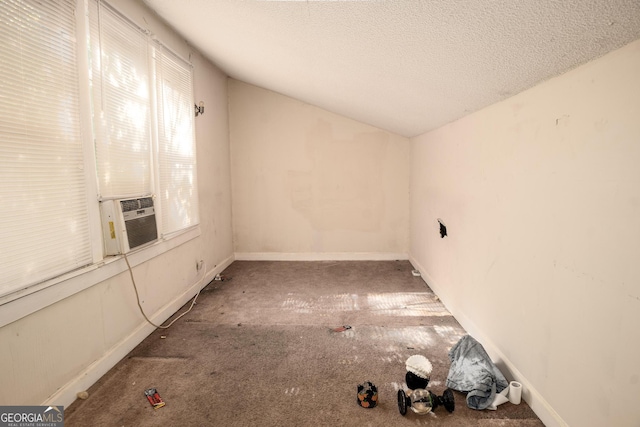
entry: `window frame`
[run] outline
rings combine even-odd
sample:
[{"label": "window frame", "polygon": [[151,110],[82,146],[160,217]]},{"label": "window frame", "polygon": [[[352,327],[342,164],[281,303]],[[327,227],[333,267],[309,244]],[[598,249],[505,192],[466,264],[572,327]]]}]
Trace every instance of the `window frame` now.
[{"label": "window frame", "polygon": [[[89,42],[89,5],[92,0],[74,0],[75,8],[78,76],[80,81],[79,88],[80,126],[82,140],[85,181],[86,206],[88,211],[89,233],[93,263],[84,267],[71,270],[51,279],[30,284],[18,289],[8,291],[0,296],[0,327],[1,327],[102,282],[127,270],[126,264],[122,255],[109,256],[104,253],[103,235],[99,204],[100,198],[98,187],[96,156],[94,141],[95,136],[92,119],[92,102],[90,81]],[[160,227],[158,241],[128,253],[127,256],[132,267],[150,260],[201,235],[199,206],[198,202],[195,223],[180,230],[165,234]],[[150,144],[152,168],[152,191],[155,196],[159,190],[159,184],[155,179],[159,172],[156,151],[158,149],[156,107],[156,88],[155,73],[151,72],[149,82],[152,134]],[[148,61],[152,63],[153,50],[159,45],[190,66],[191,78],[191,102],[194,96],[194,80],[193,65],[156,38],[151,32],[142,28],[112,5],[104,0],[94,0],[108,6],[111,10],[146,34],[148,39]],[[197,163],[197,152],[194,150],[193,157],[195,167],[194,190],[198,201]],[[192,119],[193,147],[197,148],[195,133],[195,120]]]}]

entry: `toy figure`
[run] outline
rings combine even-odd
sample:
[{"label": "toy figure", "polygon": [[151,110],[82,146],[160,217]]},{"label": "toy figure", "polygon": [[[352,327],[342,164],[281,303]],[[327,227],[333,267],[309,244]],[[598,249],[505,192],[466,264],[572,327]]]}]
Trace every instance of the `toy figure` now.
[{"label": "toy figure", "polygon": [[409,406],[414,413],[421,415],[428,413],[434,410],[439,406],[444,406],[447,411],[451,413],[455,410],[455,402],[452,390],[446,389],[442,396],[437,396],[427,389],[432,369],[432,364],[427,358],[421,355],[413,355],[408,358],[406,362],[406,371],[405,380],[409,391],[405,393],[402,389],[398,391],[398,404],[399,412],[404,416]]},{"label": "toy figure", "polygon": [[369,381],[365,381],[364,383],[358,385],[357,390],[357,403],[361,406],[365,408],[373,408],[377,405],[378,397],[378,392],[377,388],[373,383]]}]

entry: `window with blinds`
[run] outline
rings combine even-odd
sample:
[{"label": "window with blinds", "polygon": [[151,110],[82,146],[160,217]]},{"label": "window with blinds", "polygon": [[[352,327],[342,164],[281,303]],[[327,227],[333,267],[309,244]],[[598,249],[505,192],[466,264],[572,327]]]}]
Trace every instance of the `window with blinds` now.
[{"label": "window with blinds", "polygon": [[0,127],[0,254],[0,296],[92,263],[83,156],[83,143],[80,130],[79,89],[74,1],[11,1],[0,1]]},{"label": "window with blinds", "polygon": [[[0,171],[0,297],[91,264],[104,256],[90,238],[100,234],[100,219],[93,214],[100,199],[116,199],[153,195],[160,215],[158,223],[160,235],[167,237],[198,224],[198,210],[193,100],[193,75],[191,65],[173,53],[102,0],[6,0],[0,4]],[[88,8],[88,29],[77,28],[77,4]],[[79,70],[79,56],[89,57],[89,70]],[[92,135],[84,134],[82,123],[92,123]],[[95,162],[86,163],[85,159],[88,153],[95,153]],[[88,196],[99,191],[94,203]]]},{"label": "window with blinds", "polygon": [[104,3],[91,1],[89,13],[90,21],[91,80],[93,103],[93,120],[98,182],[98,189],[101,197],[112,198],[134,197],[151,193],[151,156],[150,89],[148,41],[147,35]]},{"label": "window with blinds", "polygon": [[155,45],[155,71],[158,129],[158,150],[159,198],[162,216],[161,221],[164,235],[175,232],[198,223],[198,208],[194,129],[193,125],[194,115],[192,89],[193,85],[191,66],[159,45]]}]

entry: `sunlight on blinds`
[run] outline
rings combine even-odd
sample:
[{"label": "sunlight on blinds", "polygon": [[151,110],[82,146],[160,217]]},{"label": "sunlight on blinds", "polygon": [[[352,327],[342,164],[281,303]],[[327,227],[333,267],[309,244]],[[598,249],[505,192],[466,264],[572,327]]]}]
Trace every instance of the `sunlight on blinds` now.
[{"label": "sunlight on blinds", "polygon": [[103,3],[92,2],[90,15],[91,41],[91,78],[94,115],[93,120],[96,137],[96,154],[99,192],[102,197],[114,197],[133,196],[150,194],[152,190],[151,177],[151,149],[148,44],[147,36],[136,27]]},{"label": "sunlight on blinds", "polygon": [[159,195],[162,211],[162,222],[163,234],[174,232],[198,223],[198,207],[194,127],[193,87],[191,66],[187,63],[160,46],[156,46],[155,71],[157,96],[159,177]]},{"label": "sunlight on blinds", "polygon": [[22,288],[86,265],[92,262],[85,191],[85,177],[79,119],[79,82],[76,55],[74,1],[2,1],[0,5],[0,126],[0,257],[0,295]]}]

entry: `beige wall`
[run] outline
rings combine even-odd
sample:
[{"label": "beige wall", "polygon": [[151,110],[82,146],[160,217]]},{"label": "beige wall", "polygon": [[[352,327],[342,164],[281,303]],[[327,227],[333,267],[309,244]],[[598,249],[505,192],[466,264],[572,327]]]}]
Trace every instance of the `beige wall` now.
[{"label": "beige wall", "polygon": [[[147,313],[161,322],[195,293],[196,260],[205,259],[208,279],[238,256],[259,259],[380,259],[410,256],[425,278],[467,330],[481,341],[507,375],[525,383],[525,397],[548,425],[633,425],[640,417],[636,401],[640,391],[640,262],[640,60],[639,41],[503,102],[410,141],[274,93],[232,80],[228,84],[225,76],[162,24],[138,2],[123,0],[114,2],[122,11],[184,56],[193,55],[196,99],[206,101],[206,114],[196,119],[201,236],[134,268]],[[70,404],[76,392],[87,388],[152,330],[140,316],[126,271],[10,324],[0,328],[0,404]],[[448,225],[449,237],[439,239],[437,217]]]},{"label": "beige wall", "polygon": [[[128,273],[124,272],[1,328],[0,330],[0,405],[17,405],[50,403],[68,405],[75,397],[76,392],[84,390],[154,329],[146,324],[139,312]],[[201,223],[200,236],[134,268],[134,272],[147,314],[159,323],[165,320],[198,290],[193,285],[203,275],[195,269],[197,260],[205,260],[207,267],[204,284],[233,260],[227,106],[226,76],[191,49],[171,31],[158,22],[153,14],[136,2],[122,0],[113,3],[144,28],[149,28],[164,42],[186,58],[190,55],[194,66],[195,96],[206,103],[205,115],[196,118],[198,178]],[[123,271],[125,261],[119,260],[116,267]],[[9,310],[8,303],[1,310]]]},{"label": "beige wall", "polygon": [[[468,331],[480,340],[511,376],[525,381],[526,397],[548,425],[595,426],[633,426],[640,418],[640,260],[640,40],[621,49],[495,105],[412,140],[411,181],[411,258],[427,281]],[[437,217],[446,223],[449,235],[442,240],[438,233]]]},{"label": "beige wall", "polygon": [[409,141],[405,138],[343,117],[278,94],[231,79],[229,85],[230,131],[232,167],[234,238],[236,257],[240,259],[313,259],[342,258],[365,259],[406,258],[408,250],[409,162]]}]

